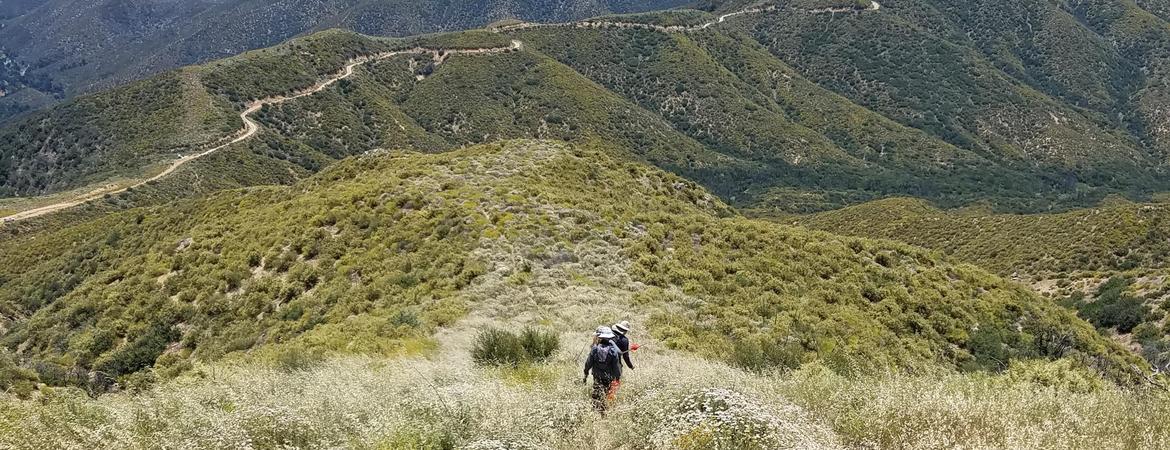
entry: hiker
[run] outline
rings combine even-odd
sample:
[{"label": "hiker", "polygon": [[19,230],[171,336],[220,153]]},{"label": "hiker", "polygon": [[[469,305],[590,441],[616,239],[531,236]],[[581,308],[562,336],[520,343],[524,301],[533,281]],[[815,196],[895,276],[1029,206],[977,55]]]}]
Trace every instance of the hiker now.
[{"label": "hiker", "polygon": [[622,370],[620,358],[620,351],[613,341],[615,335],[609,327],[603,326],[596,329],[594,346],[592,346],[584,367],[584,377],[581,383],[586,383],[591,373],[594,380],[591,393],[592,402],[595,409],[604,415],[607,408],[614,399]]},{"label": "hiker", "polygon": [[[629,369],[633,370],[634,368],[630,356],[631,350],[631,344],[627,334],[629,331],[629,321],[621,321],[620,323],[613,325],[612,329],[616,336],[613,340],[621,353],[622,358]],[[636,343],[633,349],[637,348]]]}]

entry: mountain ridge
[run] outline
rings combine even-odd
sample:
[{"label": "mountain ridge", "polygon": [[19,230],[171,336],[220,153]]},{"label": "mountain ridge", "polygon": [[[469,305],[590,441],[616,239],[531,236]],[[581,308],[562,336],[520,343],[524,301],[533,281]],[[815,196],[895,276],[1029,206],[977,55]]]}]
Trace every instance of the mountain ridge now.
[{"label": "mountain ridge", "polygon": [[[891,242],[850,239],[740,217],[697,185],[646,164],[622,160],[600,147],[518,139],[442,153],[379,152],[348,159],[292,186],[251,188],[106,215],[98,219],[0,242],[7,257],[0,271],[5,347],[16,348],[53,384],[77,379],[71,372],[97,370],[111,377],[129,376],[153,365],[158,373],[180,373],[192,359],[215,360],[229,353],[285,346],[337,352],[361,343],[364,352],[391,353],[461,316],[469,303],[495,301],[505,310],[551,307],[570,279],[608,287],[645,310],[648,329],[670,347],[756,369],[796,366],[819,358],[839,371],[869,373],[895,367],[911,372],[928,371],[938,363],[955,370],[1003,370],[1006,359],[1068,358],[1126,384],[1137,379],[1130,365],[1139,362],[1054,303],[971,266],[951,264],[926,251]],[[408,311],[419,325],[387,328],[383,322]]]}]

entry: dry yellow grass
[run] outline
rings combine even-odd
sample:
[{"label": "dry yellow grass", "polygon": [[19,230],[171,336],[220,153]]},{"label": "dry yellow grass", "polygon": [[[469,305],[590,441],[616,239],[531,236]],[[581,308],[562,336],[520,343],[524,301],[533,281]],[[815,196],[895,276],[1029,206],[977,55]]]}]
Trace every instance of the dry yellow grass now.
[{"label": "dry yellow grass", "polygon": [[431,358],[375,359],[352,357],[331,360],[305,371],[287,371],[255,365],[222,365],[203,367],[194,377],[177,380],[139,395],[115,394],[93,400],[66,391],[38,400],[0,403],[0,448],[561,448],[565,449],[666,448],[1164,448],[1170,440],[1170,425],[1155,419],[1170,413],[1170,402],[1164,393],[1126,391],[1112,388],[1079,393],[991,375],[880,376],[848,379],[811,365],[787,375],[753,375],[728,366],[668,352],[639,352],[637,370],[629,373],[615,409],[604,419],[590,410],[586,387],[580,384],[574,345],[566,345],[551,364],[517,370],[474,367],[455,346]]}]

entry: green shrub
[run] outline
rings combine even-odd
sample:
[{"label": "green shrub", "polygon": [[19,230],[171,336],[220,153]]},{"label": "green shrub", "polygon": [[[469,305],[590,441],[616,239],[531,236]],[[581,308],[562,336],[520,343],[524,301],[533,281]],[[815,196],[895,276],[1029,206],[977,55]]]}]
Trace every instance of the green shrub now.
[{"label": "green shrub", "polygon": [[1161,335],[1161,332],[1158,328],[1157,324],[1150,322],[1145,322],[1133,328],[1133,336],[1134,340],[1141,342],[1158,339]]},{"label": "green shrub", "polygon": [[1007,379],[1013,382],[1027,382],[1047,387],[1074,392],[1094,392],[1100,390],[1104,385],[1103,380],[1097,375],[1082,367],[1077,367],[1070,359],[1061,359],[1053,361],[1035,360],[1029,361],[1013,360],[1005,374]]},{"label": "green shrub", "polygon": [[757,372],[764,371],[770,368],[779,368],[783,370],[789,370],[799,367],[803,361],[805,352],[803,347],[797,342],[775,339],[771,337],[752,337],[754,338],[737,341],[732,348],[731,361],[734,365]]},{"label": "green shrub", "polygon": [[491,329],[481,331],[477,336],[472,353],[473,359],[480,365],[513,366],[543,361],[549,358],[559,347],[559,337],[553,332],[527,328],[519,335],[505,330]]},{"label": "green shrub", "polygon": [[520,335],[521,343],[527,354],[532,361],[544,361],[553,355],[560,346],[559,336],[554,332],[547,330],[541,330],[533,328],[526,328]]},{"label": "green shrub", "polygon": [[36,372],[19,366],[11,354],[6,351],[0,350],[0,391],[6,391],[11,392],[20,397],[25,398],[35,389],[35,385],[39,380]]},{"label": "green shrub", "polygon": [[1145,321],[1150,310],[1143,300],[1125,293],[1126,288],[1130,285],[1131,280],[1114,276],[1098,289],[1095,301],[1078,305],[1079,315],[1099,328],[1115,328],[1121,333],[1129,333],[1140,324]]},{"label": "green shrub", "polygon": [[280,351],[275,355],[274,360],[276,367],[284,371],[291,372],[305,371],[313,368],[321,364],[325,357],[321,352],[315,352],[299,347],[289,347]]},{"label": "green shrub", "polygon": [[527,355],[522,343],[516,335],[508,331],[492,329],[482,331],[477,335],[472,355],[476,363],[483,365],[495,365],[499,366],[506,365],[516,366],[526,360]]},{"label": "green shrub", "polygon": [[135,393],[140,393],[148,391],[155,385],[158,380],[155,374],[151,369],[131,373],[120,378],[120,383],[128,392]]}]

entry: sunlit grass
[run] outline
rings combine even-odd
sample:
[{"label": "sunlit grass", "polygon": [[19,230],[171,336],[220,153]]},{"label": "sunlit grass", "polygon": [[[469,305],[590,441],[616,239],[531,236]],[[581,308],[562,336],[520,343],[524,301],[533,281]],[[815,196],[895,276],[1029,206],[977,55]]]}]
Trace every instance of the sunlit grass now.
[{"label": "sunlit grass", "polygon": [[589,408],[587,386],[579,384],[577,362],[570,351],[562,351],[548,364],[516,369],[483,368],[449,359],[374,359],[355,357],[328,360],[303,371],[256,365],[218,365],[201,367],[191,375],[138,395],[112,394],[93,400],[74,392],[60,389],[37,400],[0,403],[0,446],[16,448],[308,448],[337,447],[368,448],[748,448],[1157,448],[1170,441],[1170,423],[1154,419],[1170,413],[1170,400],[1164,392],[1122,390],[1108,387],[1089,392],[1076,392],[998,376],[945,374],[916,376],[880,375],[857,378],[840,377],[815,364],[784,375],[755,375],[721,364],[669,353],[639,354],[639,369],[628,374],[614,409],[604,419]]}]

